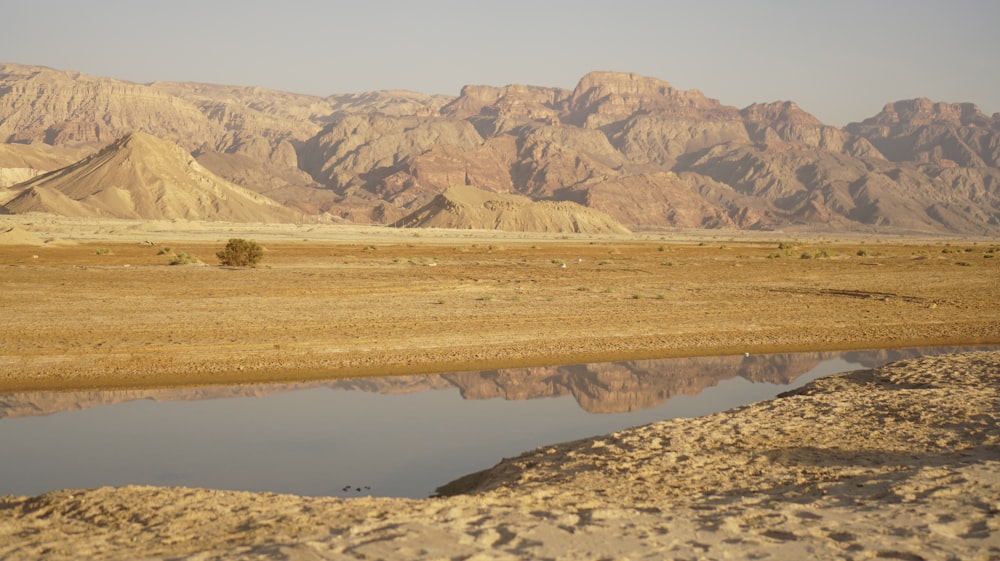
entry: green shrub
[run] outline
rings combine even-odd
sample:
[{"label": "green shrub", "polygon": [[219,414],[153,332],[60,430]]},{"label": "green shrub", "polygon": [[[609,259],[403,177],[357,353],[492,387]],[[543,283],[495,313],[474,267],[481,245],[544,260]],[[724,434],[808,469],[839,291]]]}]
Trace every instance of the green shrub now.
[{"label": "green shrub", "polygon": [[237,238],[232,238],[228,242],[224,249],[216,254],[221,264],[225,266],[244,267],[255,267],[263,256],[263,248],[257,243],[253,241]]}]

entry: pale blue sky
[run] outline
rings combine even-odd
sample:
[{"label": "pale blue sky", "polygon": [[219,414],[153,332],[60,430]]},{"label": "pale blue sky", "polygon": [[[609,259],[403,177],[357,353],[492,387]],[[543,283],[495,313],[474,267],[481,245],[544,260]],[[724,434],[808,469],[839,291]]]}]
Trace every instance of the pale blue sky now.
[{"label": "pale blue sky", "polygon": [[681,89],[698,89],[728,105],[742,107],[754,102],[792,100],[827,123],[838,126],[876,114],[886,102],[921,97],[950,102],[971,101],[988,114],[1000,111],[1000,1],[994,0],[680,1],[413,0],[409,1],[229,0],[0,0],[0,61],[40,65],[139,82],[170,80],[258,86],[321,95],[396,88],[457,95],[463,84],[528,84],[572,88],[583,74],[592,70],[630,71],[662,79]]}]

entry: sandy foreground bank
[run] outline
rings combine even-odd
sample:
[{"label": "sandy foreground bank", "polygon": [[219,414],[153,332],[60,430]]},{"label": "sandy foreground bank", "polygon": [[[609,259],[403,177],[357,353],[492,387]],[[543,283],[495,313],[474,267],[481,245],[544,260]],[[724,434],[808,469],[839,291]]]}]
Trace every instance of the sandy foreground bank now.
[{"label": "sandy foreground bank", "polygon": [[824,378],[776,399],[701,418],[669,420],[597,438],[543,447],[452,483],[446,491],[464,494],[434,499],[331,499],[177,488],[134,487],[60,491],[33,498],[0,499],[0,559],[462,559],[999,559],[1000,547],[1000,352],[981,352],[903,361],[879,368]]}]

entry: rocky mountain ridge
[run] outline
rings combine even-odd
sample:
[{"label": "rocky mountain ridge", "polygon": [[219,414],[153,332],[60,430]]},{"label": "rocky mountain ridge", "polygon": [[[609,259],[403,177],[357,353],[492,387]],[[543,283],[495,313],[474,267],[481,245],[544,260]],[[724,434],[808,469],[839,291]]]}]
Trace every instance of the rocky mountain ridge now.
[{"label": "rocky mountain ridge", "polygon": [[[537,201],[571,201],[605,213],[629,228],[815,229],[997,235],[1000,231],[1000,115],[986,116],[974,104],[907,100],[888,103],[879,114],[839,129],[824,124],[791,101],[756,103],[742,109],[727,106],[695,90],[680,90],[661,80],[627,73],[595,72],[585,75],[573,90],[523,85],[469,85],[455,98],[396,91],[318,97],[256,88],[168,82],[138,84],[31,66],[0,64],[0,141],[17,145],[97,148],[138,130],[180,144],[216,175],[308,214],[365,222],[393,223],[421,208],[453,186],[467,186],[494,193],[523,195]],[[31,172],[7,171],[8,184]]]}]

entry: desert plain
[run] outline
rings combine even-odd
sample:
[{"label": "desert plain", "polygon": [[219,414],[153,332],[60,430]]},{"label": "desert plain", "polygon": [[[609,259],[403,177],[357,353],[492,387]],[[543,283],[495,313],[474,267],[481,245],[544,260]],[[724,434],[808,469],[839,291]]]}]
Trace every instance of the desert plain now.
[{"label": "desert plain", "polygon": [[[804,235],[770,232],[756,233],[684,232],[613,235],[537,234],[328,225],[259,225],[10,217],[2,218],[10,243],[0,246],[1,296],[5,327],[0,337],[0,388],[10,390],[154,386],[433,372],[675,356],[1000,343],[1000,243],[978,240]],[[221,268],[215,255],[231,236],[256,240],[266,249],[258,268]],[[170,266],[181,255],[197,264]]]},{"label": "desert plain", "polygon": [[[73,219],[24,215],[0,217],[0,389],[6,392],[101,388],[134,388],[402,374],[680,356],[1000,343],[1000,243],[990,239],[775,232],[671,231],[624,234],[536,234],[312,224],[256,225],[194,222]],[[324,499],[176,488],[112,488],[0,499],[0,559],[172,559],[283,558],[287,559],[698,558],[1000,559],[1000,430],[1000,353],[988,352],[904,362],[871,371],[823,379],[790,396],[699,419],[667,421],[601,438],[541,448],[447,487],[450,497],[426,499]],[[257,240],[266,250],[257,268],[219,267],[215,255],[232,236]]]}]

